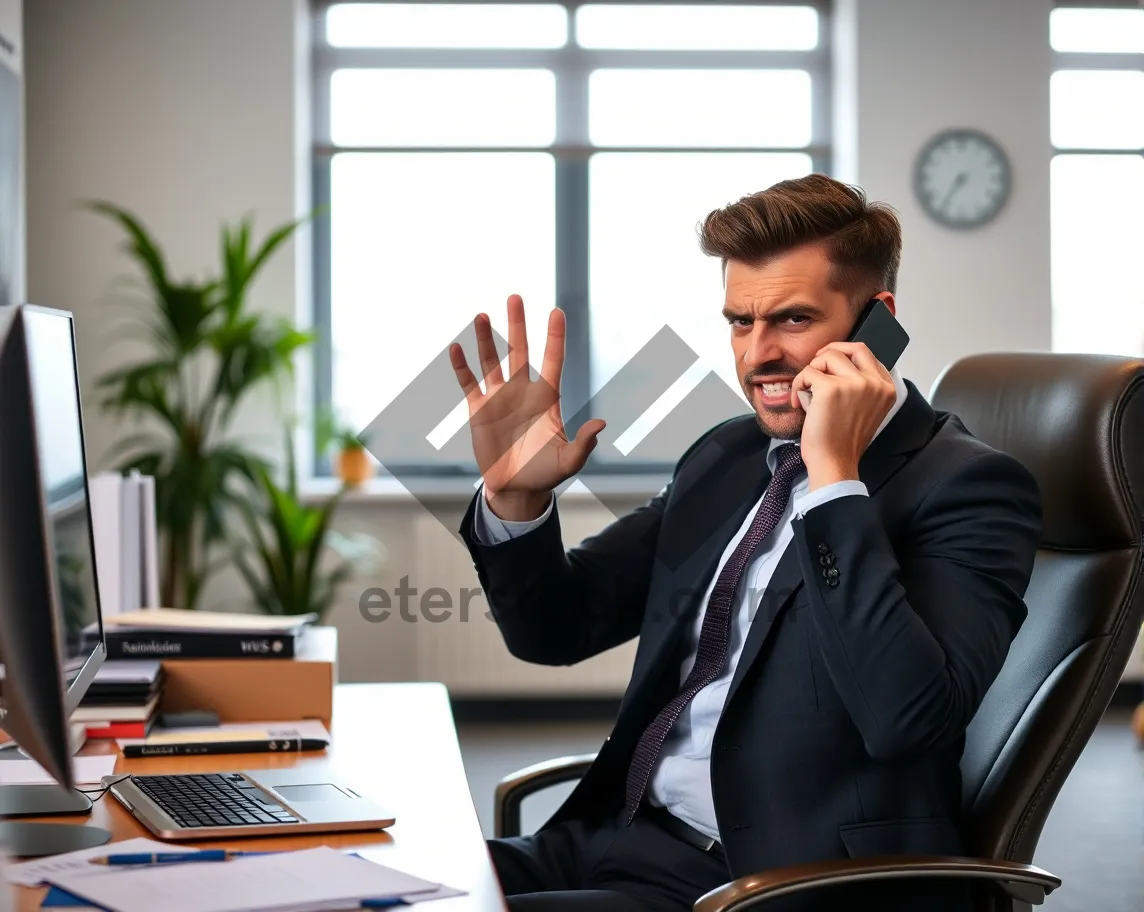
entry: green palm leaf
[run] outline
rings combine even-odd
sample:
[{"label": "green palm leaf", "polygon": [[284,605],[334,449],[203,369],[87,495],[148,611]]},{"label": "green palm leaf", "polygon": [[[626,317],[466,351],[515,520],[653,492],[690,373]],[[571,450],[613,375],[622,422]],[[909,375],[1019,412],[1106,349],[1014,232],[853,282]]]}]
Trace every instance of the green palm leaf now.
[{"label": "green palm leaf", "polygon": [[[256,471],[256,500],[240,505],[247,531],[247,542],[242,548],[244,562],[250,554],[258,557],[257,569],[248,562],[239,571],[248,584],[253,597],[263,610],[271,613],[294,615],[320,609],[320,613],[327,609],[338,586],[350,573],[351,568],[345,562],[324,573],[317,565],[327,548],[330,522],[342,498],[341,492],[317,507],[308,506],[299,499],[293,485],[279,487],[265,466]],[[288,435],[286,447],[288,465],[293,466],[293,446]]]},{"label": "green palm leaf", "polygon": [[[252,216],[221,227],[219,272],[200,281],[172,279],[162,248],[139,217],[107,201],[85,201],[85,208],[116,223],[125,236],[123,248],[142,273],[125,287],[131,298],[115,338],[129,337],[150,347],[149,359],[111,371],[99,378],[98,391],[103,408],[124,418],[157,422],[158,433],[132,434],[114,449],[121,469],[135,467],[155,477],[157,514],[163,547],[162,588],[164,605],[192,608],[213,568],[212,551],[225,541],[230,517],[244,514],[244,497],[256,496],[261,508],[270,509],[271,500],[260,488],[265,462],[236,444],[222,444],[237,407],[254,388],[290,375],[295,353],[312,339],[287,323],[253,312],[247,305],[251,285],[271,257],[297,229],[299,221],[286,222],[255,242]],[[288,505],[278,505],[282,534],[251,546],[265,572],[264,586],[289,600],[296,583],[296,561],[282,544],[307,534],[305,513],[291,513]]]},{"label": "green palm leaf", "polygon": [[313,341],[313,336],[299,331],[285,322],[271,327],[260,321],[250,319],[221,325],[209,335],[208,342],[217,356],[218,368],[210,399],[224,403],[217,417],[224,423],[229,422],[245,394],[262,381],[278,375],[292,374],[293,356],[297,350]]},{"label": "green palm leaf", "polygon": [[158,244],[154,241],[138,219],[126,210],[104,201],[86,201],[86,207],[95,212],[106,216],[119,223],[128,235],[128,240],[125,244],[126,251],[142,264],[148,277],[156,289],[165,290],[169,284],[164,256]]},{"label": "green palm leaf", "polygon": [[307,550],[304,566],[302,570],[302,578],[307,591],[314,588],[317,582],[318,562],[325,547],[330,522],[344,495],[343,487],[316,513],[318,522],[312,536],[310,546]]}]

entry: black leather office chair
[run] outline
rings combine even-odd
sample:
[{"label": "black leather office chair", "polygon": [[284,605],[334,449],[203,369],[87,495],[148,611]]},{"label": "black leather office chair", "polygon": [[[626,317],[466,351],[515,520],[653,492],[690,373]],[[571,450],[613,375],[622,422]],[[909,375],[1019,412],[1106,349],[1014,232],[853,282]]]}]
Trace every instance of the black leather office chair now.
[{"label": "black leather office chair", "polygon": [[[956,413],[975,436],[1024,462],[1040,484],[1044,508],[1043,532],[1025,601],[1030,611],[999,676],[968,729],[962,765],[968,858],[914,857],[849,858],[761,872],[724,885],[698,900],[694,912],[729,912],[779,895],[873,879],[942,876],[974,880],[979,912],[1018,912],[1038,903],[1061,882],[1054,875],[1029,865],[1052,804],[1110,701],[1144,620],[1144,360],[1086,355],[1019,353],[976,355],[956,362],[941,375],[930,396],[935,408]],[[502,780],[496,791],[496,835],[519,834],[521,800],[540,788],[581,777],[592,761],[591,755],[542,763]]]}]

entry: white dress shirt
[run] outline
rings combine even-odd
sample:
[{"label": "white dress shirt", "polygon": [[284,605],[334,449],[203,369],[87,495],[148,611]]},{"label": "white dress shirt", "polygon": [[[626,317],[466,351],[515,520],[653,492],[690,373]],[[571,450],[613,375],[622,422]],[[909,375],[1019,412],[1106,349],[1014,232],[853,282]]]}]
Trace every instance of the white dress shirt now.
[{"label": "white dress shirt", "polygon": [[[806,472],[795,480],[783,517],[750,557],[736,591],[736,605],[726,662],[720,675],[693,698],[675,723],[661,751],[648,788],[648,801],[663,807],[710,838],[719,839],[710,778],[710,760],[713,737],[756,607],[779,561],[793,537],[791,521],[819,505],[843,496],[869,494],[861,481],[841,481],[810,492]],[[553,502],[537,520],[518,522],[505,521],[493,514],[483,496],[474,518],[474,535],[481,544],[495,545],[528,532],[550,518]],[[760,504],[760,497],[724,550],[689,631],[688,654],[680,668],[681,686],[693,666],[706,607],[719,574],[750,526]],[[892,371],[897,399],[875,433],[877,437],[901,407],[908,393],[897,368]],[[767,456],[768,467],[774,472],[777,447],[797,441],[772,439]]]}]

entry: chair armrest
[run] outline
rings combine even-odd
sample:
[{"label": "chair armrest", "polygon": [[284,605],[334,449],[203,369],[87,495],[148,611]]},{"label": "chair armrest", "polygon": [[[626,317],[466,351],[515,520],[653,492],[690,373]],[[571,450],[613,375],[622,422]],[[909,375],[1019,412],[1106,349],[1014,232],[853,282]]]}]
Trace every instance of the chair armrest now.
[{"label": "chair armrest", "polygon": [[992,882],[1018,900],[1035,905],[1043,904],[1044,896],[1061,885],[1060,878],[1036,867],[1000,859],[900,855],[841,859],[770,870],[743,877],[710,891],[693,904],[693,912],[735,912],[757,902],[825,886],[843,886],[879,880],[914,878],[952,878]]},{"label": "chair armrest", "polygon": [[522,801],[528,796],[553,785],[580,779],[595,760],[595,753],[560,758],[539,763],[517,771],[502,779],[496,787],[494,801],[494,834],[496,838],[519,836],[521,828],[520,810]]}]

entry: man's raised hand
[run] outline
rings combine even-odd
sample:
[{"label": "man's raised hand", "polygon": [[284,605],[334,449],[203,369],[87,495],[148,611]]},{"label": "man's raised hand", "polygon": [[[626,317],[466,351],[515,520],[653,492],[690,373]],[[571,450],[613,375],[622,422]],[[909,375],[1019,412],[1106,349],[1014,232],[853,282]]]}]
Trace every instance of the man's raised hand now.
[{"label": "man's raised hand", "polygon": [[462,348],[455,343],[450,349],[450,361],[466,399],[475,458],[482,476],[489,504],[496,514],[511,521],[537,518],[546,509],[553,489],[582,469],[604,426],[602,419],[587,420],[571,442],[565,435],[560,405],[560,385],[565,351],[565,316],[556,308],[549,315],[547,339],[539,378],[530,379],[524,305],[519,294],[508,297],[509,378],[504,378],[488,315],[478,314],[474,322],[484,391],[466,361]]}]

